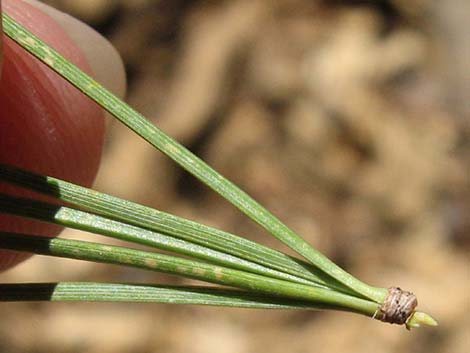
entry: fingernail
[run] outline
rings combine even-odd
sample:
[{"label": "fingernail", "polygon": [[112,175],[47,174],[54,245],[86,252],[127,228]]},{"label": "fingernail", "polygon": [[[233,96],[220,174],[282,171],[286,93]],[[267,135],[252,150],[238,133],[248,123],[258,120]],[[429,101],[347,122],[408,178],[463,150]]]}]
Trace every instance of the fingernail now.
[{"label": "fingernail", "polygon": [[121,57],[113,46],[101,35],[89,26],[69,15],[54,8],[34,0],[22,0],[34,6],[54,19],[65,31],[69,36],[82,50],[94,74],[95,79],[119,97],[124,97],[126,89],[126,80],[124,66]]}]

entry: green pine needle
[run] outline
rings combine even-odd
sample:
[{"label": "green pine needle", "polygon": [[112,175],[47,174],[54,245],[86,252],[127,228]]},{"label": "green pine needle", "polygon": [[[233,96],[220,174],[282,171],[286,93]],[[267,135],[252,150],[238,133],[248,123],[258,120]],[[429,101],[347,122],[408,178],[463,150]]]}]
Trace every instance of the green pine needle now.
[{"label": "green pine needle", "polygon": [[61,282],[59,283],[32,283],[10,284],[0,284],[0,301],[59,301],[112,302],[182,304],[218,306],[257,309],[305,309],[310,310],[331,309],[342,310],[337,307],[304,301],[280,298],[241,290],[199,286],[171,286],[139,284],[104,283],[82,282]]},{"label": "green pine needle", "polygon": [[268,277],[202,262],[161,254],[121,247],[82,241],[54,238],[4,232],[0,232],[1,247],[5,249],[30,252],[47,255],[97,262],[122,265],[148,270],[171,274],[212,283],[235,287],[266,295],[307,301],[361,314],[372,317],[379,307],[377,303],[330,290]]}]

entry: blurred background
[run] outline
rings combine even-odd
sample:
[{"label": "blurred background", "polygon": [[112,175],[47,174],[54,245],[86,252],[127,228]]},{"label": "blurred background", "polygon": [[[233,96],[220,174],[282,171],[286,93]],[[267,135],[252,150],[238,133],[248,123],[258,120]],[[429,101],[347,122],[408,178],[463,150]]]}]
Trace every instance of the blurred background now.
[{"label": "blurred background", "polygon": [[[249,0],[206,1],[162,0],[54,0],[44,1],[89,23],[113,43],[122,56],[128,72],[128,103],[248,192],[334,261],[369,284],[386,287],[398,285],[417,294],[421,309],[433,315],[441,326],[407,332],[403,327],[393,326],[348,313],[256,310],[140,304],[108,304],[39,303],[1,305],[0,352],[183,353],[423,352],[464,353],[470,348],[470,81],[469,2],[465,0],[432,1],[428,0],[391,1]],[[244,236],[287,252],[286,248],[227,203],[119,124],[111,121],[101,168],[95,188]],[[118,281],[187,284],[193,281],[141,271],[75,261],[37,257],[1,275],[3,282],[52,281]],[[66,231],[63,236],[95,238],[75,231]]]}]

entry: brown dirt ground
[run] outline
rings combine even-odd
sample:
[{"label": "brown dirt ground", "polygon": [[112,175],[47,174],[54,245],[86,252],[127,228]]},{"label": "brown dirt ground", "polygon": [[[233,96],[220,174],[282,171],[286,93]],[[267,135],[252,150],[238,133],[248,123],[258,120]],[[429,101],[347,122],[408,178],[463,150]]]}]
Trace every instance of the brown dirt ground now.
[{"label": "brown dirt ground", "polygon": [[[464,0],[436,2],[430,0],[394,1],[311,1],[307,0],[251,1],[118,0],[48,1],[90,23],[112,41],[125,60],[129,79],[128,102],[260,201],[323,252],[364,281],[381,286],[399,285],[416,293],[422,309],[435,315],[441,326],[410,331],[355,315],[330,312],[265,311],[158,305],[37,303],[0,305],[0,352],[174,353],[381,352],[465,353],[470,348],[470,190],[469,186],[470,146],[470,54],[468,39],[469,4]],[[285,251],[280,244],[219,197],[201,185],[117,123],[110,122],[106,151],[95,188],[239,234]],[[37,257],[2,275],[2,281],[50,281],[65,280],[191,283],[177,278],[116,267]],[[84,237],[76,232],[67,231],[65,236]]]}]

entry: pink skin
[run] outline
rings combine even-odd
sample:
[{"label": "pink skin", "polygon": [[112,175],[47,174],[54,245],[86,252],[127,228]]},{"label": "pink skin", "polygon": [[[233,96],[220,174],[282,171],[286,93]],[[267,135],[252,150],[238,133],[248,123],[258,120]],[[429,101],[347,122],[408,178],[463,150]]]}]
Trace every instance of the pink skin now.
[{"label": "pink skin", "polygon": [[[97,172],[100,160],[105,126],[102,110],[65,81],[22,49],[8,38],[3,36],[3,68],[0,83],[0,162],[17,166],[40,173],[55,176],[85,186],[91,186]],[[30,5],[19,0],[3,0],[3,10],[87,73],[91,71],[83,54],[60,27],[48,16]],[[62,231],[60,227],[0,214],[0,230],[51,236],[56,236]],[[13,266],[26,259],[29,255],[0,250],[0,270],[4,270]],[[33,195],[22,190],[0,183],[0,192],[14,193],[16,195]]]}]

